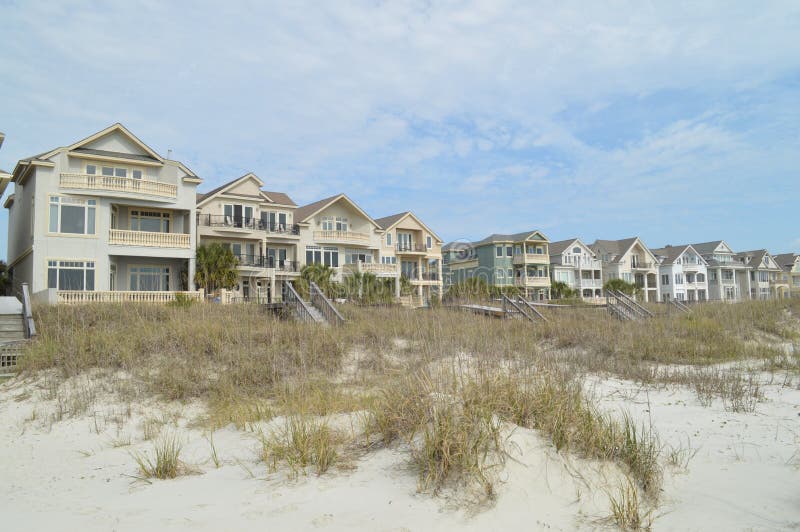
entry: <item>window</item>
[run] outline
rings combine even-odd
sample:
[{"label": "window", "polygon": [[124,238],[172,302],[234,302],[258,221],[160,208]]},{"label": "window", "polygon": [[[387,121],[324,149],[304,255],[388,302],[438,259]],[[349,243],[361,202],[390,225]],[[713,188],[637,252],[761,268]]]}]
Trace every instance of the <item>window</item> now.
[{"label": "window", "polygon": [[77,234],[95,234],[95,224],[96,200],[85,200],[80,198],[76,198],[60,196],[50,196],[50,209],[49,232],[54,233]]},{"label": "window", "polygon": [[663,274],[661,277],[662,286],[663,285],[669,285],[669,275],[667,274]]},{"label": "window", "polygon": [[758,271],[759,282],[768,282],[769,280],[769,276],[768,272],[762,271]]},{"label": "window", "polygon": [[723,280],[733,280],[733,271],[731,270],[723,270],[722,272],[722,276]]},{"label": "window", "polygon": [[306,246],[306,264],[323,264],[327,266],[335,267],[339,266],[338,248],[334,247],[329,247],[321,248],[318,246]]},{"label": "window", "polygon": [[498,279],[504,279],[505,275],[505,273],[504,269],[497,269],[497,275]]},{"label": "window", "polygon": [[381,263],[384,264],[396,264],[396,257],[392,256],[390,257],[385,256],[381,257]]},{"label": "window", "polygon": [[345,264],[356,264],[360,262],[368,264],[372,262],[372,255],[362,250],[350,249],[345,250]]},{"label": "window", "polygon": [[138,265],[130,267],[130,290],[135,291],[170,291],[169,283],[170,271],[169,267],[163,266],[143,266]]},{"label": "window", "polygon": [[60,260],[48,260],[48,288],[54,288],[60,290],[70,290],[93,291],[94,285],[95,263],[86,261]]},{"label": "window", "polygon": [[502,246],[497,246],[496,249],[496,257],[502,257],[503,255],[503,250]]},{"label": "window", "polygon": [[509,279],[513,278],[513,269],[510,269],[510,267],[507,271],[507,275]]},{"label": "window", "polygon": [[336,217],[335,222],[335,229],[338,231],[347,232],[348,230],[348,218],[344,217]]},{"label": "window", "polygon": [[334,229],[334,218],[331,216],[323,216],[322,219],[322,230],[327,231],[335,230]]},{"label": "window", "polygon": [[141,180],[143,176],[142,172],[143,171],[134,169],[133,171],[132,169],[132,176],[134,179],[138,179]]},{"label": "window", "polygon": [[392,235],[391,233],[387,233],[386,236],[386,245],[388,246],[392,246]]},{"label": "window", "polygon": [[427,249],[431,249],[433,247],[432,244],[432,238],[431,236],[427,236],[426,239],[426,247]]},{"label": "window", "polygon": [[522,253],[522,246],[518,245],[517,244],[514,248],[514,254],[517,255],[521,255]]},{"label": "window", "polygon": [[701,273],[699,273],[696,275],[696,279],[698,283],[702,283],[705,282],[705,275]]},{"label": "window", "polygon": [[675,284],[678,285],[682,285],[684,282],[683,274],[677,273],[675,275]]},{"label": "window", "polygon": [[572,249],[572,253],[575,254],[581,254],[581,250],[582,251],[580,247],[575,247]]},{"label": "window", "polygon": [[87,165],[86,168],[86,173],[91,175],[95,175],[97,171],[97,169],[95,165]]},{"label": "window", "polygon": [[169,233],[170,219],[170,214],[165,212],[151,211],[141,211],[135,210],[130,212],[130,230],[135,231],[139,231],[163,233]]},{"label": "window", "polygon": [[512,246],[506,246],[506,256],[511,258],[513,250]]}]

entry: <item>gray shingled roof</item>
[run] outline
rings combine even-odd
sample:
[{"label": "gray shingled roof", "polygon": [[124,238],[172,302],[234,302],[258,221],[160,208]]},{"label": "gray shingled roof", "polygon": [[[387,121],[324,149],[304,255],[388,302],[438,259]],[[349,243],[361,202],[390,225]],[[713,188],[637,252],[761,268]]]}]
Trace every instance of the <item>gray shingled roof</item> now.
[{"label": "gray shingled roof", "polygon": [[294,218],[295,222],[301,222],[325,206],[329,203],[343,195],[344,194],[336,194],[336,195],[325,198],[303,206],[299,207],[296,209]]},{"label": "gray shingled roof", "polygon": [[633,237],[629,238],[616,240],[597,240],[589,247],[595,248],[595,246],[600,247],[616,257],[611,262],[619,262],[623,256],[631,247],[637,239],[637,237]]},{"label": "gray shingled roof", "polygon": [[687,244],[686,245],[670,246],[666,246],[662,248],[652,249],[650,250],[655,256],[663,259],[661,264],[674,264],[677,259],[691,246]]},{"label": "gray shingled roof", "polygon": [[716,249],[719,245],[723,243],[722,239],[715,241],[701,243],[697,243],[691,244],[694,249],[701,255],[709,254],[713,254]]},{"label": "gray shingled roof", "polygon": [[556,255],[560,255],[570,247],[572,246],[572,244],[580,240],[577,238],[573,238],[571,239],[554,242],[549,243],[549,253],[551,257]]},{"label": "gray shingled roof", "polygon": [[542,231],[534,230],[512,234],[493,234],[477,242],[473,242],[473,246],[479,246],[497,242],[517,242],[526,240],[531,234],[538,232],[544,236],[541,232]]},{"label": "gray shingled roof", "polygon": [[149,155],[133,154],[103,150],[84,148],[77,148],[71,151],[78,153],[93,155],[112,157],[121,158],[139,161],[149,161],[147,162],[157,161],[157,159]]},{"label": "gray shingled roof", "polygon": [[387,229],[397,222],[409,213],[411,211],[406,211],[400,213],[380,218],[375,219],[375,222],[383,229]]},{"label": "gray shingled roof", "polygon": [[794,253],[787,253],[783,254],[774,255],[773,257],[778,265],[785,270],[790,270],[793,266],[796,259],[798,255]]},{"label": "gray shingled roof", "polygon": [[[296,206],[296,204],[287,194],[279,192],[274,192],[262,190],[262,192],[268,196],[274,203],[284,205]],[[205,193],[197,193],[197,203],[217,193],[231,184],[241,179],[246,176],[242,176],[227,182]],[[256,199],[264,199],[260,197]]]}]

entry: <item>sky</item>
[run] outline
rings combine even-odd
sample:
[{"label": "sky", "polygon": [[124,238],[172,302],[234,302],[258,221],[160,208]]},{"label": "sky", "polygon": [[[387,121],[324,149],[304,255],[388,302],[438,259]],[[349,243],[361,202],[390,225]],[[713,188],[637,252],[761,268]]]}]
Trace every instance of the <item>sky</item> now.
[{"label": "sky", "polygon": [[[800,252],[800,2],[663,1],[553,2],[489,0],[461,1],[162,2],[51,2],[0,0],[0,129],[7,137],[0,151],[0,168],[12,170],[17,160],[78,140],[119,121],[155,150],[181,161],[204,179],[201,192],[252,171],[265,182],[265,189],[285,191],[300,205],[343,191],[375,218],[410,209],[446,241],[539,229],[554,241],[578,236],[585,241],[640,236],[649,247],[724,239],[735,249]],[[7,211],[0,213],[0,258],[6,253]]]}]

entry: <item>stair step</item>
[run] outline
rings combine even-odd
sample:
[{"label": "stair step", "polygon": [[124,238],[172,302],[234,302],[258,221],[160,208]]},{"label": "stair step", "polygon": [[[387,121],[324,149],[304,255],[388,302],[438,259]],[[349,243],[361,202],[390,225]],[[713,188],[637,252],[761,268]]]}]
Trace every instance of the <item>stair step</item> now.
[{"label": "stair step", "polygon": [[0,331],[0,343],[8,341],[12,341],[23,340],[25,339],[25,335],[24,331]]},{"label": "stair step", "polygon": [[0,323],[0,332],[11,331],[24,331],[24,324],[21,319],[17,322],[13,323]]}]

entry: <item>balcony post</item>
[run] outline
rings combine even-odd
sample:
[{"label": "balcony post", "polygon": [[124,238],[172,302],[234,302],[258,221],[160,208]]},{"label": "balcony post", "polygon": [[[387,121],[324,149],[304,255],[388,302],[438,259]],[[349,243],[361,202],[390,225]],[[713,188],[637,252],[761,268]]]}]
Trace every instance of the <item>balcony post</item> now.
[{"label": "balcony post", "polygon": [[188,269],[187,290],[192,291],[194,290],[195,286],[196,259],[194,255],[193,256],[188,259]]},{"label": "balcony post", "polygon": [[395,296],[400,299],[401,292],[400,273],[400,271],[396,272],[395,281]]},{"label": "balcony post", "polygon": [[276,286],[276,278],[274,274],[270,277],[270,295],[269,302],[271,303],[275,302]]}]

